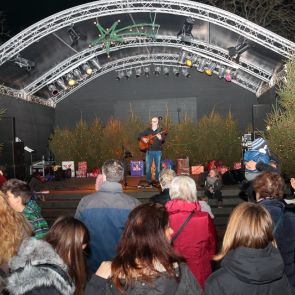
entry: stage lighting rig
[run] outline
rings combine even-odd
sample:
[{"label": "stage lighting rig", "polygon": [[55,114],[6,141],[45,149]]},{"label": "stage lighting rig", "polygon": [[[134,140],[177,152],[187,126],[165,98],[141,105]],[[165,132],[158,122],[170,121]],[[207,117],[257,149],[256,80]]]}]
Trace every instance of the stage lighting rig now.
[{"label": "stage lighting rig", "polygon": [[215,69],[217,65],[215,64],[217,63],[212,62],[207,66],[205,67],[204,72],[206,74],[209,76],[212,76],[213,72]]},{"label": "stage lighting rig", "polygon": [[91,75],[93,73],[93,69],[90,67],[88,63],[86,63],[82,65],[83,70],[85,71],[87,75]]},{"label": "stage lighting rig", "polygon": [[170,72],[168,67],[164,67],[163,70],[163,72],[165,76],[169,76]]},{"label": "stage lighting rig", "polygon": [[223,66],[222,65],[219,69],[218,77],[221,79],[225,77],[226,72],[226,68]]},{"label": "stage lighting rig", "polygon": [[180,73],[179,68],[178,67],[174,67],[173,70],[173,74],[174,72],[175,77],[179,77]]},{"label": "stage lighting rig", "polygon": [[69,73],[67,73],[65,77],[67,82],[68,86],[72,87],[73,86],[77,83],[75,79],[74,78],[73,74]]},{"label": "stage lighting rig", "polygon": [[187,78],[191,77],[191,75],[188,70],[187,68],[182,68],[182,74],[183,74],[185,78]]},{"label": "stage lighting rig", "polygon": [[98,70],[102,69],[101,68],[101,66],[99,62],[96,58],[91,59],[90,61],[97,69]]},{"label": "stage lighting rig", "polygon": [[224,77],[227,82],[231,82],[232,78],[231,71],[230,69],[227,69],[225,73],[225,77]]},{"label": "stage lighting rig", "polygon": [[58,94],[59,92],[55,85],[51,84],[52,85],[48,85],[48,89],[53,96],[59,95]]},{"label": "stage lighting rig", "polygon": [[156,66],[155,69],[154,73],[155,73],[156,76],[159,76],[161,71],[161,67],[160,66]]},{"label": "stage lighting rig", "polygon": [[57,80],[56,81],[57,85],[62,88],[62,89],[67,90],[67,87],[63,79],[61,78]]},{"label": "stage lighting rig", "polygon": [[193,18],[189,17],[187,18],[186,18],[185,22],[182,28],[177,35],[177,39],[178,38],[180,37],[182,42],[187,43],[185,44],[190,44],[192,40],[194,37],[192,34],[192,30],[195,22]]},{"label": "stage lighting rig", "polygon": [[142,71],[141,67],[137,68],[135,70],[135,77],[138,78],[141,76]]},{"label": "stage lighting rig", "polygon": [[11,61],[12,61],[16,64],[21,68],[26,68],[27,71],[31,71],[35,66],[35,62],[29,60],[23,57],[22,58],[20,54],[17,54],[19,55],[15,55],[17,56],[11,59]]},{"label": "stage lighting rig", "polygon": [[78,78],[78,80],[82,80],[83,78],[81,71],[77,68],[73,70],[73,72],[74,76]]},{"label": "stage lighting rig", "polygon": [[252,45],[246,42],[244,42],[234,47],[229,47],[228,49],[228,53],[230,57],[235,59],[238,64],[240,57],[240,55],[243,53],[248,50],[248,49],[252,47]]},{"label": "stage lighting rig", "polygon": [[204,72],[206,63],[207,63],[206,59],[203,59],[199,60],[199,65],[198,63],[197,70],[200,72]]},{"label": "stage lighting rig", "polygon": [[73,23],[67,31],[69,35],[71,42],[71,46],[74,46],[78,44],[78,40],[81,38],[80,32],[76,29],[74,24]]},{"label": "stage lighting rig", "polygon": [[132,69],[128,69],[127,71],[126,69],[125,78],[128,79],[131,77],[132,73]]},{"label": "stage lighting rig", "polygon": [[118,71],[116,79],[119,80],[123,79],[125,76],[123,71],[121,70],[122,71]]},{"label": "stage lighting rig", "polygon": [[144,71],[145,77],[149,77],[150,71],[150,69],[147,65],[145,68],[144,66]]}]

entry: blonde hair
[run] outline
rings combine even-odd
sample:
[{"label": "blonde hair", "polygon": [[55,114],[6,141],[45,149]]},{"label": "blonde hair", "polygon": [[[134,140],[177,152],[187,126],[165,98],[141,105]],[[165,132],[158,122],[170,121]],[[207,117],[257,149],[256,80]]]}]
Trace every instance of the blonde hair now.
[{"label": "blonde hair", "polygon": [[174,170],[170,169],[163,169],[160,173],[159,177],[159,181],[162,188],[163,189],[171,188],[170,187],[172,181],[176,176],[176,174]]},{"label": "blonde hair", "polygon": [[197,191],[195,181],[191,178],[187,176],[178,176],[173,179],[171,183],[169,192],[171,199],[181,199],[189,201],[197,201]]},{"label": "blonde hair", "polygon": [[0,190],[0,238],[1,242],[0,253],[0,264],[7,262],[8,260],[16,254],[21,243],[23,238],[31,235],[31,229],[29,225],[26,221],[22,214],[15,211],[10,207],[5,198],[3,193]]},{"label": "blonde hair", "polygon": [[273,226],[272,219],[268,211],[262,206],[258,204],[249,203],[245,202],[237,206],[232,213],[230,217],[224,237],[222,247],[220,253],[214,257],[214,260],[221,260],[229,251],[237,248],[242,246],[249,248],[260,249],[265,248],[271,241],[275,247],[276,245],[273,234]]}]

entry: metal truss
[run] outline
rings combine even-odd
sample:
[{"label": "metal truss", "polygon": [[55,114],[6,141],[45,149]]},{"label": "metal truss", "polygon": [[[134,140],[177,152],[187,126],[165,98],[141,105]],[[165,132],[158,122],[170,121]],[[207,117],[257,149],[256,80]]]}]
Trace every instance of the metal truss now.
[{"label": "metal truss", "polygon": [[[195,40],[189,45],[184,45],[176,36],[163,36],[159,35],[156,40],[142,40],[138,38],[130,38],[123,43],[120,43],[115,46],[110,48],[111,53],[112,52],[125,49],[143,47],[169,47],[181,50],[188,50],[189,52],[193,52],[194,56],[201,56],[205,55],[208,61],[212,60],[212,59],[227,63],[232,67],[240,70],[265,82],[269,82],[272,76],[272,72],[267,71],[260,67],[249,63],[248,60],[241,58],[239,64],[234,63],[228,55],[228,51],[216,46],[199,40]],[[92,58],[107,53],[105,48],[100,45],[89,48],[70,57],[59,64],[25,87],[24,90],[27,94],[35,93],[61,76],[65,74],[82,63],[87,61]]]},{"label": "metal truss", "polygon": [[[124,58],[111,62],[104,64],[99,70],[95,70],[91,76],[86,77],[84,81],[80,82],[77,86],[59,92],[58,96],[54,97],[51,97],[55,104],[59,103],[68,96],[94,79],[98,77],[113,71],[121,70],[125,70],[127,64],[129,69],[131,67],[136,67],[148,65],[158,63],[156,64],[161,64],[164,66],[166,64],[170,65],[179,66],[178,59],[179,61],[179,54],[172,54],[158,53],[156,54],[152,54],[140,55],[132,56]],[[251,80],[247,79],[239,80],[232,80],[232,82],[244,88],[253,93],[256,93],[260,85]]]},{"label": "metal truss", "polygon": [[58,30],[76,23],[91,19],[112,15],[140,13],[157,13],[177,15],[199,19],[218,25],[241,35],[249,40],[251,40],[285,57],[290,58],[295,49],[295,43],[288,40],[236,15],[212,6],[186,0],[101,0],[74,7],[55,14],[37,23],[22,31],[0,47],[0,65],[11,58],[15,56],[24,49],[42,38]]},{"label": "metal truss", "polygon": [[28,95],[22,90],[16,90],[6,86],[2,85],[0,85],[0,94],[16,98],[23,100],[28,102],[35,103],[45,106],[54,108],[56,106],[55,102],[51,99],[45,100],[41,98],[34,95]]}]

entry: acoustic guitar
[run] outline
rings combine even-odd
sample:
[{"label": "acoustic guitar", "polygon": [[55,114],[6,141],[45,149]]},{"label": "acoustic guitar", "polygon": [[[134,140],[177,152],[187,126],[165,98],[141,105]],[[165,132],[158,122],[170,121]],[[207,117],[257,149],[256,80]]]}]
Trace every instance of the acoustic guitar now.
[{"label": "acoustic guitar", "polygon": [[[149,135],[142,137],[139,141],[139,149],[144,152],[146,152],[153,143],[154,142],[154,138],[159,134],[168,134],[167,129],[165,129],[163,130],[158,133],[153,135]],[[148,141],[146,142],[142,141],[145,139]]]}]

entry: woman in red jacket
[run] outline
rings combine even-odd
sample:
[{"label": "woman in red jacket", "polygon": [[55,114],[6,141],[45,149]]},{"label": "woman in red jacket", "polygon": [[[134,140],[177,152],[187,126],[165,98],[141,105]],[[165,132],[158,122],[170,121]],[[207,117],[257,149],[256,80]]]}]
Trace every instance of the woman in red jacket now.
[{"label": "woman in red jacket", "polygon": [[[176,239],[173,242],[174,249],[185,258],[190,269],[198,281],[201,287],[204,288],[205,281],[212,271],[211,268],[211,261],[216,252],[216,230],[212,220],[208,213],[201,211],[201,207],[197,199],[197,192],[194,180],[187,176],[178,176],[171,182],[170,193],[171,201],[166,203],[166,207],[169,213],[169,222],[171,227],[174,231],[174,235],[177,235]],[[191,218],[188,222],[182,229],[178,236],[177,232],[184,223],[192,212]]]}]

